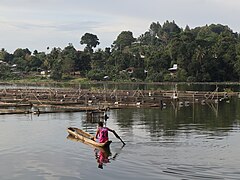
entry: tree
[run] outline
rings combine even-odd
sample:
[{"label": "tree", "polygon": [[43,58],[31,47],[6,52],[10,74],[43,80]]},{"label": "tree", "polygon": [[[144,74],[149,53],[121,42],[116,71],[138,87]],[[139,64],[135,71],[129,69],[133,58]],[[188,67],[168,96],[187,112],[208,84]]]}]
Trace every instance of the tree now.
[{"label": "tree", "polygon": [[[112,80],[117,80],[130,81],[132,77],[137,80],[160,81],[235,81],[240,79],[240,34],[234,32],[227,26],[216,24],[207,25],[191,29],[188,25],[184,28],[180,28],[174,21],[171,22],[167,21],[162,25],[158,22],[154,22],[150,25],[149,29],[137,38],[134,39],[132,31],[122,31],[113,43],[111,48],[106,48],[105,50],[99,49],[93,52],[93,48],[100,44],[97,36],[86,32],[81,38],[80,44],[86,44],[85,51],[78,51],[70,44],[62,50],[59,48],[53,48],[51,52],[47,54],[35,50],[32,55],[28,48],[23,49],[19,48],[15,50],[12,54],[8,53],[3,47],[0,51],[0,59],[1,63],[7,65],[1,67],[0,78],[9,78],[13,69],[18,71],[34,71],[42,69],[51,71],[52,78],[58,80],[64,75],[68,74],[74,71],[79,71],[81,75],[93,80],[102,80],[104,76],[108,76]],[[168,70],[176,62],[178,66],[178,71],[173,77]]]},{"label": "tree", "polygon": [[161,24],[160,26],[159,22],[155,23],[153,22],[150,26],[150,30],[149,31],[152,36],[156,36],[157,34],[161,29]]},{"label": "tree", "polygon": [[100,44],[98,37],[96,35],[89,33],[85,33],[81,38],[80,44],[86,44],[85,50],[89,52],[93,52],[93,48],[94,48],[98,45]]},{"label": "tree", "polygon": [[8,63],[12,61],[13,57],[13,55],[9,53],[8,53],[3,47],[0,52],[0,60],[5,61],[3,62],[8,62]]},{"label": "tree", "polygon": [[133,37],[133,33],[129,31],[122,31],[118,36],[116,40],[113,42],[114,48],[114,49],[119,50],[123,50],[126,46],[130,46],[136,39]]},{"label": "tree", "polygon": [[162,41],[165,46],[170,42],[171,38],[177,35],[181,32],[181,30],[175,22],[175,21],[172,22],[166,21],[163,25],[161,29],[159,29],[158,34],[157,33],[159,39]]},{"label": "tree", "polygon": [[236,61],[234,65],[235,72],[237,72],[239,80],[238,78],[239,81],[240,79],[240,44],[239,42],[236,46]]},{"label": "tree", "polygon": [[24,49],[19,48],[15,50],[13,54],[15,58],[16,56],[17,58],[20,57],[25,58],[26,55],[31,55],[31,53],[28,48]]},{"label": "tree", "polygon": [[51,76],[50,77],[54,80],[61,80],[62,78],[62,71],[61,60],[57,60],[53,65],[52,69],[51,70]]},{"label": "tree", "polygon": [[81,75],[85,75],[90,69],[91,71],[91,58],[90,54],[85,52],[77,51],[77,59],[75,63],[75,66],[76,70],[80,71]]},{"label": "tree", "polygon": [[63,72],[69,74],[72,72],[75,72],[76,68],[75,67],[76,62],[78,58],[77,56],[77,52],[75,48],[71,45],[70,45],[66,47],[65,47],[61,53],[62,65]]},{"label": "tree", "polygon": [[50,53],[49,55],[48,53],[46,57],[43,66],[44,64],[44,69],[47,70],[51,70],[53,67],[54,62],[59,60],[61,55],[61,51],[63,51],[59,48],[53,48],[51,52]]},{"label": "tree", "polygon": [[0,64],[0,80],[7,80],[5,79],[9,78],[13,76],[11,75],[9,66],[8,66],[4,64]]},{"label": "tree", "polygon": [[163,28],[163,31],[168,33],[172,35],[173,35],[177,34],[181,32],[181,30],[175,22],[176,21],[171,22],[167,21],[163,24],[162,30]]},{"label": "tree", "polygon": [[29,59],[28,66],[30,71],[38,71],[38,69],[42,66],[43,62],[43,61],[36,56],[30,56],[30,61]]}]

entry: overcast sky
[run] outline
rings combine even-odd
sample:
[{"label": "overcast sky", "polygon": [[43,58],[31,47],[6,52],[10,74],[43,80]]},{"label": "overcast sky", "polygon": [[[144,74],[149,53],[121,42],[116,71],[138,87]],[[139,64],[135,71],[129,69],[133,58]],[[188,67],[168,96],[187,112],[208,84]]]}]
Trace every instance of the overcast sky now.
[{"label": "overcast sky", "polygon": [[235,32],[240,32],[240,0],[120,0],[43,0],[39,1],[35,0],[0,0],[0,48],[5,48],[8,52],[12,52],[18,48],[29,48],[30,51],[36,50],[45,52],[47,47],[57,47],[64,48],[71,42],[76,49],[83,49],[84,46],[80,45],[80,39],[86,32],[94,34],[98,36],[100,43],[99,48],[110,47],[113,42],[122,31],[128,30],[133,32],[134,38],[147,31],[151,23],[158,21],[161,25],[167,20],[172,21],[174,20],[179,27],[184,28],[188,25],[192,28],[200,26],[209,25],[213,23],[227,25]]}]

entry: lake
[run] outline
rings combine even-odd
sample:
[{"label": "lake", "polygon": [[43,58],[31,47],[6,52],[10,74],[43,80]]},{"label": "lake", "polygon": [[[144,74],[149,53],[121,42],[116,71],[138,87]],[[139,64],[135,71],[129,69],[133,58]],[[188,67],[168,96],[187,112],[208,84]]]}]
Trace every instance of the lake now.
[{"label": "lake", "polygon": [[189,179],[240,179],[240,145],[239,141],[240,137],[240,99],[235,98],[230,100],[230,102],[220,102],[217,104],[192,104],[185,106],[175,108],[170,105],[163,109],[158,108],[146,109],[137,108],[133,109],[122,109],[110,110],[108,113],[109,119],[106,126],[115,130],[126,143],[126,146],[122,147],[122,143],[111,134],[109,134],[112,141],[111,148],[111,155],[107,157],[106,163],[100,169],[97,156],[99,152],[90,146],[70,139],[68,138],[67,127],[72,126],[81,128],[94,135],[97,124],[86,121],[86,116],[85,112],[71,113],[41,114],[39,116],[30,114],[22,115],[0,115],[0,174],[1,180],[88,180],[96,179],[101,180],[120,180],[124,179],[128,180],[155,180],[164,179],[168,180]]}]

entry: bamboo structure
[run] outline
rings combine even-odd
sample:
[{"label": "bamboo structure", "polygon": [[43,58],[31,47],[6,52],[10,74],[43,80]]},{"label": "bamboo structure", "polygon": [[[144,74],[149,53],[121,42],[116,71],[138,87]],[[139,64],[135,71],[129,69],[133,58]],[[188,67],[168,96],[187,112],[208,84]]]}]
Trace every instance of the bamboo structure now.
[{"label": "bamboo structure", "polygon": [[[87,111],[106,110],[106,108],[116,108],[139,107],[161,107],[167,104],[171,104],[177,102],[185,104],[195,103],[212,102],[219,102],[230,98],[234,96],[239,96],[239,93],[235,92],[228,93],[224,92],[218,92],[218,89],[212,92],[198,91],[184,91],[170,90],[166,91],[160,90],[121,90],[113,89],[115,90],[107,89],[91,89],[69,88],[11,88],[7,89],[0,89],[0,108],[12,107],[27,108],[31,109],[33,107],[37,108],[46,106],[51,107],[59,110],[55,110],[52,112],[66,112]],[[19,112],[26,113],[21,111]]]}]

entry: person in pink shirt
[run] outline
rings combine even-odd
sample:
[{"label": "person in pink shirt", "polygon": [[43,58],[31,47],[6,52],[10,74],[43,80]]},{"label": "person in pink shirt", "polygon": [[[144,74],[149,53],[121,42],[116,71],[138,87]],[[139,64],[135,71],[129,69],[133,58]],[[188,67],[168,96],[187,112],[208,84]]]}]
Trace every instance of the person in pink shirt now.
[{"label": "person in pink shirt", "polygon": [[103,122],[99,122],[98,124],[98,128],[96,134],[96,139],[98,139],[100,143],[104,143],[109,140],[108,135],[108,131],[113,132],[111,133],[115,133],[115,131],[107,127],[103,127]]}]

